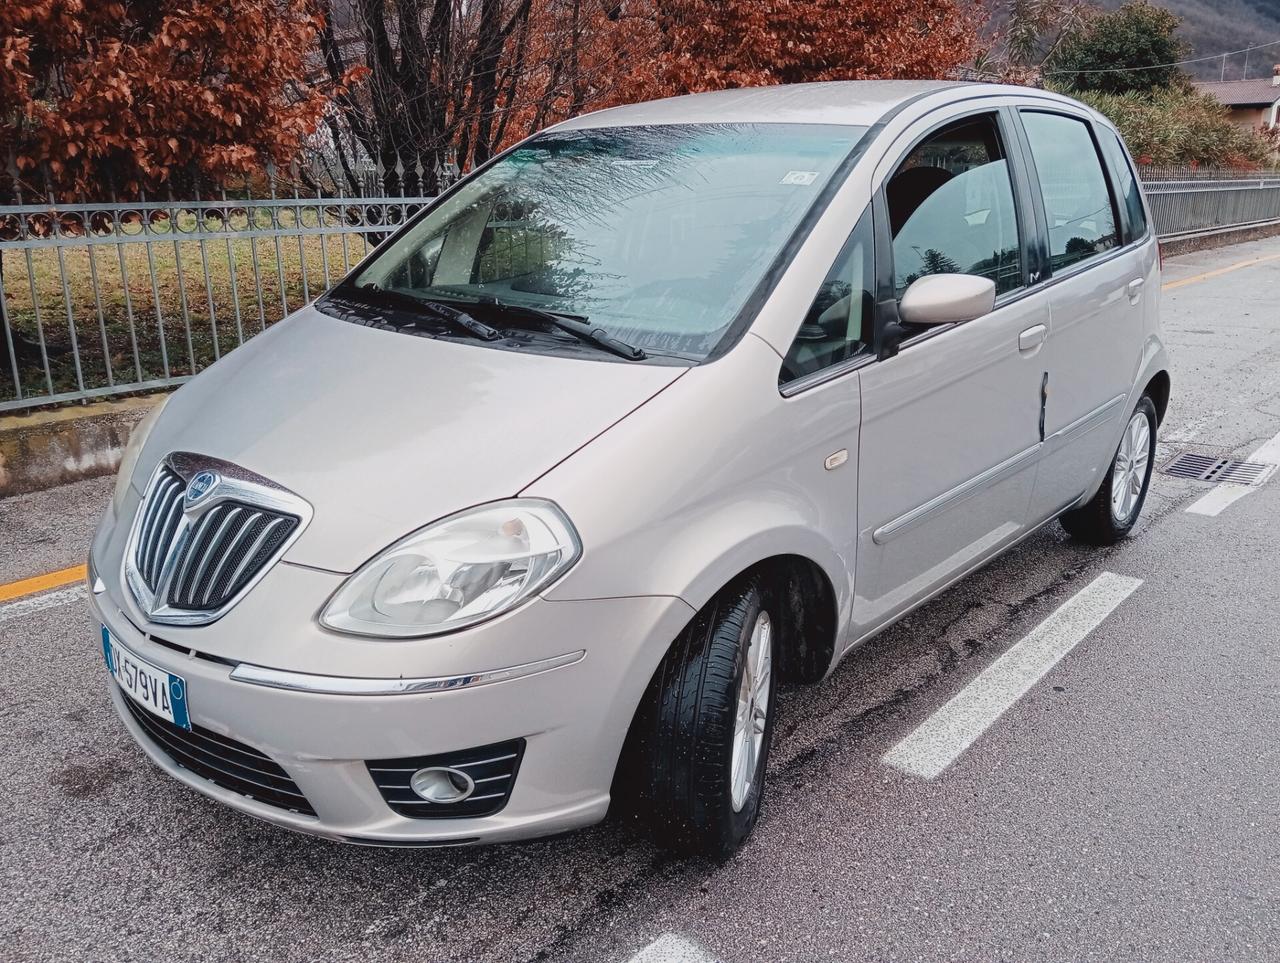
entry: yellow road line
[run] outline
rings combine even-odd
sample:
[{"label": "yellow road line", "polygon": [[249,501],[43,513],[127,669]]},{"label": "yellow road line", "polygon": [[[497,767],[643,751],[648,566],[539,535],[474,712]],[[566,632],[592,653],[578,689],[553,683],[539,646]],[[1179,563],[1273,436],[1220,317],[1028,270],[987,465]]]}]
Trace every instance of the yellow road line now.
[{"label": "yellow road line", "polygon": [[1171,290],[1194,283],[1216,277],[1261,263],[1271,261],[1280,260],[1280,254],[1262,256],[1233,264],[1199,274],[1162,284],[1162,290]]},{"label": "yellow road line", "polygon": [[0,603],[56,588],[78,581],[83,581],[88,575],[84,564],[5,584],[0,584]]}]

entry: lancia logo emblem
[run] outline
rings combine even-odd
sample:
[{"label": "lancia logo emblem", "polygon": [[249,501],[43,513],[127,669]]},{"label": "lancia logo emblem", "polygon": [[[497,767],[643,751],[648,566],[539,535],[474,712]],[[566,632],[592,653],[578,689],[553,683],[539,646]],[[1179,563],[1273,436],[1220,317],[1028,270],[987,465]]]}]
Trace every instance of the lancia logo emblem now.
[{"label": "lancia logo emblem", "polygon": [[185,494],[186,507],[189,508],[197,504],[217,486],[220,480],[219,476],[211,471],[200,471],[191,480],[187,487]]}]

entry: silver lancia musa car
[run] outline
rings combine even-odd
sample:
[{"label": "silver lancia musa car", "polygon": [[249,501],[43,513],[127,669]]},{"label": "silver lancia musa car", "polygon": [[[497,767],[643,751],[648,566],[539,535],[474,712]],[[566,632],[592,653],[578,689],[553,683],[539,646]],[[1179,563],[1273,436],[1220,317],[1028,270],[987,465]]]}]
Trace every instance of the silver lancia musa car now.
[{"label": "silver lancia musa car", "polygon": [[1083,543],[1109,544],[1130,532],[1142,508],[1170,383],[1158,326],[1159,258],[1151,220],[1130,159],[1113,126],[1080,103],[1036,89],[946,83],[862,82],[735,90],[616,108],[573,119],[523,141],[466,177],[392,235],[339,285],[183,386],[135,432],[91,553],[90,580],[111,696],[127,730],[172,777],[229,806],[287,828],[350,842],[413,846],[489,843],[553,833],[601,821],[613,801],[677,848],[726,855],[749,835],[761,806],[779,684],[820,681],[853,648],[1052,519]]}]

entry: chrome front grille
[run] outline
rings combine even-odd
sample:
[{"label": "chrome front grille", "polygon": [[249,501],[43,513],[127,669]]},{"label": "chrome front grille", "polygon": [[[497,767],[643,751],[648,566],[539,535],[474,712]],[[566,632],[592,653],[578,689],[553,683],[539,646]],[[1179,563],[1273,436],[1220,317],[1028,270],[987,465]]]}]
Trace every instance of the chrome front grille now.
[{"label": "chrome front grille", "polygon": [[167,466],[162,465],[144,504],[136,547],[135,564],[146,585],[154,592],[157,587],[163,566],[181,523],[186,482]]},{"label": "chrome front grille", "polygon": [[311,517],[311,508],[304,500],[266,479],[226,462],[185,453],[173,453],[155,471],[135,521],[125,574],[137,601],[153,622],[192,625],[212,622],[230,608],[285,550]]},{"label": "chrome front grille", "polygon": [[206,512],[191,530],[179,555],[168,586],[167,601],[171,607],[204,612],[221,607],[255,574],[289,536],[299,521],[295,517],[228,501]]}]

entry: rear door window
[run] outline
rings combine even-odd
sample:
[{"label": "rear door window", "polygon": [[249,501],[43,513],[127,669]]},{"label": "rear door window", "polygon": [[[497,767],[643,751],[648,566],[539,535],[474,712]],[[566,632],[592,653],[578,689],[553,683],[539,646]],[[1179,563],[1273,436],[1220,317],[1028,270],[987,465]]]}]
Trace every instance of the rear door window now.
[{"label": "rear door window", "polygon": [[1048,226],[1051,263],[1055,272],[1100,255],[1119,244],[1118,217],[1101,158],[1087,122],[1074,117],[1038,111],[1023,111],[1021,115],[1041,189]]}]

